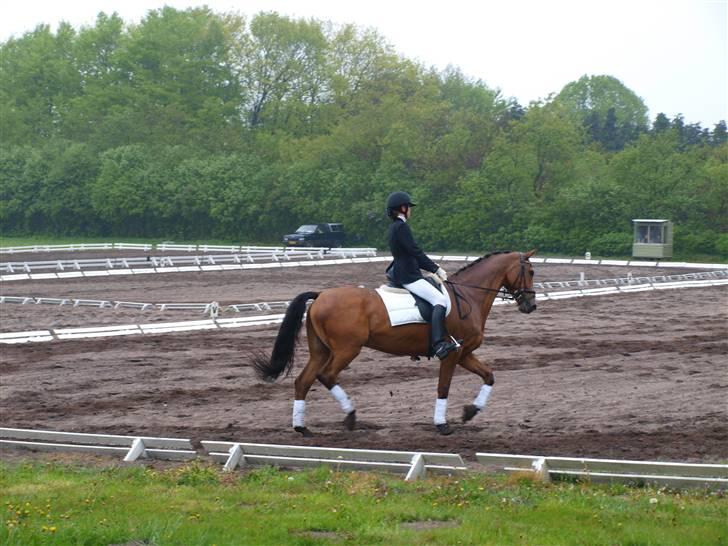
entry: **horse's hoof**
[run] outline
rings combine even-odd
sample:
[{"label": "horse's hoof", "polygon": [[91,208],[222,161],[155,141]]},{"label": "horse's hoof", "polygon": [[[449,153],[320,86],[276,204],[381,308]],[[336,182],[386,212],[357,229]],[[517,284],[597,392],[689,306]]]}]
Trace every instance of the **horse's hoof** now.
[{"label": "horse's hoof", "polygon": [[353,411],[349,412],[343,422],[346,429],[351,431],[355,428],[356,420],[356,410],[351,410]]},{"label": "horse's hoof", "polygon": [[303,426],[297,426],[293,428],[295,429],[294,430],[299,433],[304,437],[313,437],[314,435],[307,427]]},{"label": "horse's hoof", "polygon": [[472,419],[481,410],[476,406],[472,404],[463,407],[463,414],[462,419],[463,423],[464,423]]},{"label": "horse's hoof", "polygon": [[437,431],[442,435],[449,435],[453,433],[455,431],[446,423],[442,424],[440,424],[436,425]]}]

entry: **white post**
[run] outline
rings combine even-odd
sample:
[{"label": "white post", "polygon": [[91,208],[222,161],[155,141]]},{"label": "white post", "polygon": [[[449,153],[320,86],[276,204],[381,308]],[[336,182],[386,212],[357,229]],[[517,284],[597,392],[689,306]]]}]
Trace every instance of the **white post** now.
[{"label": "white post", "polygon": [[229,450],[229,456],[223,468],[223,471],[228,472],[233,470],[240,464],[244,464],[245,462],[243,451],[239,444],[234,444]]},{"label": "white post", "polygon": [[135,438],[127,454],[124,458],[124,462],[132,462],[136,460],[140,457],[143,457],[145,453],[145,448],[142,438]]},{"label": "white post", "polygon": [[421,453],[417,453],[412,457],[411,465],[412,465],[405,478],[405,481],[413,481],[425,476],[426,472],[424,457]]}]

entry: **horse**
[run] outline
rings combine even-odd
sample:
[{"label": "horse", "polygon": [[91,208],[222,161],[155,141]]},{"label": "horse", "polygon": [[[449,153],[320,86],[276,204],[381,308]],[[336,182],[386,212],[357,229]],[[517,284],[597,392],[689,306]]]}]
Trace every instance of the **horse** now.
[{"label": "horse", "polygon": [[[315,379],[323,384],[337,400],[346,415],[342,424],[352,431],[356,422],[356,413],[352,401],[338,383],[338,376],[357,356],[364,347],[395,355],[417,358],[430,355],[429,323],[399,325],[392,327],[383,301],[375,290],[351,286],[326,289],[320,292],[303,292],[292,300],[285,314],[269,358],[262,354],[254,355],[252,365],[262,381],[274,382],[284,371],[287,377],[293,367],[295,350],[308,300],[313,300],[305,319],[309,351],[308,362],[295,380],[295,394],[292,422],[294,430],[306,437],[314,435],[305,425],[305,398]],[[464,406],[462,417],[463,424],[483,411],[494,383],[494,375],[490,366],[472,354],[483,343],[485,323],[498,293],[512,297],[522,313],[530,313],[536,309],[533,281],[534,272],[529,259],[536,250],[525,253],[502,251],[485,255],[455,272],[444,284],[454,304],[446,320],[447,332],[459,340],[459,347],[440,362],[434,425],[440,434],[446,435],[454,432],[446,420],[446,413],[449,390],[454,371],[458,364],[481,378],[484,383],[472,404]]]}]

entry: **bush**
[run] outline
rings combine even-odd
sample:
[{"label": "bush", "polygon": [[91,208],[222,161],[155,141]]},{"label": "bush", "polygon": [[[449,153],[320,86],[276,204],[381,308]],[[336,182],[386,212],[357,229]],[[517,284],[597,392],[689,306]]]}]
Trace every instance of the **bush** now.
[{"label": "bush", "polygon": [[674,239],[674,248],[680,252],[697,253],[702,253],[709,254],[713,252],[718,238],[714,232],[694,230],[687,227],[675,228]]},{"label": "bush", "polygon": [[728,234],[721,234],[716,238],[714,246],[715,250],[720,256],[724,257],[728,257]]},{"label": "bush", "polygon": [[632,237],[632,233],[617,232],[613,232],[598,236],[592,239],[590,251],[596,255],[614,256],[617,255],[630,255],[631,251]]}]

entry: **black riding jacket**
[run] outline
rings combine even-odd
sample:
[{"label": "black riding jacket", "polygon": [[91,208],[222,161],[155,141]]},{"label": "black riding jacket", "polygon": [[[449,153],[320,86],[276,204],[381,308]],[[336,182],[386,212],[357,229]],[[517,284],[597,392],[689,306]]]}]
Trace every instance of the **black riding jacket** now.
[{"label": "black riding jacket", "polygon": [[435,273],[439,267],[419,248],[414,239],[408,224],[399,217],[391,223],[388,234],[388,240],[393,259],[387,270],[387,277],[397,285],[409,284],[423,278],[420,269],[426,270]]}]

